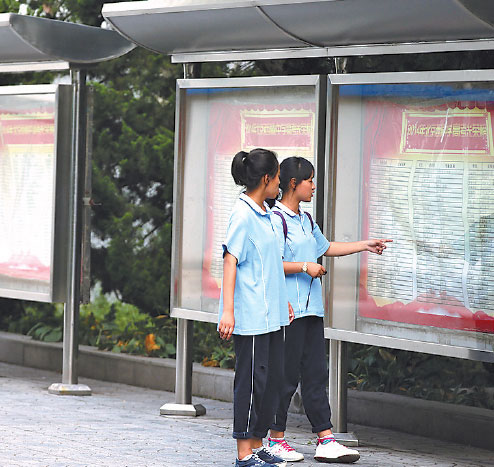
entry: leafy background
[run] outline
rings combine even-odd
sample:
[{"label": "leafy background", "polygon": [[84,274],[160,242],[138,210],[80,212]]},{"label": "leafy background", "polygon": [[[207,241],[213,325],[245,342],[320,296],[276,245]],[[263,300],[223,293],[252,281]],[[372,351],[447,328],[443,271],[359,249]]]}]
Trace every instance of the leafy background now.
[{"label": "leafy background", "polygon": [[[95,91],[93,162],[92,277],[95,296],[91,304],[81,308],[80,343],[96,346],[102,350],[168,357],[175,356],[175,321],[169,317],[170,258],[171,240],[175,80],[183,76],[183,66],[170,64],[169,58],[138,48],[123,57],[89,69],[89,79]],[[494,408],[492,392],[485,388],[494,386],[494,365],[365,346],[352,345],[349,366],[349,387],[361,390],[383,391],[436,400]],[[338,69],[349,72],[493,68],[494,60],[491,51],[397,56],[349,57],[338,60]],[[18,300],[0,299],[0,329],[27,334],[41,340],[53,342],[61,340],[63,310],[61,304],[41,304]],[[323,59],[273,60],[195,65],[195,77],[215,77],[270,75],[323,74],[335,72],[335,61]],[[102,0],[30,0],[26,1],[0,0],[0,12],[13,12],[98,26],[102,24]],[[194,359],[206,365],[233,368],[234,360],[232,345],[218,340],[214,325],[195,322]],[[0,74],[0,85],[49,83],[62,77],[52,73],[25,73],[21,74]]]}]

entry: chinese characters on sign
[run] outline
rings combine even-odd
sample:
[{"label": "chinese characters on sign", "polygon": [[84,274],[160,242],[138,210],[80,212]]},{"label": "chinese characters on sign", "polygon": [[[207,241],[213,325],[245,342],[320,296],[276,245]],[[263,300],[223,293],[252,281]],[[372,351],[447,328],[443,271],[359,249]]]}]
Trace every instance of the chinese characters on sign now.
[{"label": "chinese characters on sign", "polygon": [[472,102],[470,107],[426,110],[412,110],[403,106],[380,102],[368,102],[368,109],[382,117],[378,124],[368,124],[365,136],[364,163],[365,167],[363,236],[393,238],[393,252],[379,257],[370,255],[362,260],[361,270],[359,312],[361,317],[455,329],[494,332],[494,153],[492,139],[491,110],[476,108]]},{"label": "chinese characters on sign", "polygon": [[25,99],[30,99],[23,96],[18,98],[23,102],[18,106],[12,104],[12,97],[8,108],[0,102],[0,288],[18,287],[19,281],[24,281],[30,291],[49,292],[52,248],[55,127],[55,120],[53,103],[33,104],[33,110],[26,109]]},{"label": "chinese characters on sign", "polygon": [[[225,103],[216,103],[211,106],[210,121],[215,123],[209,127],[207,211],[206,228],[206,241],[203,262],[203,296],[216,301],[219,297],[223,268],[222,247],[231,210],[242,188],[234,184],[231,174],[231,163],[234,155],[241,150],[249,151],[258,147],[267,148],[275,151],[280,162],[285,158],[291,156],[302,156],[314,163],[315,119],[315,103],[300,103],[294,102],[289,105],[280,105],[260,103],[255,105],[243,104],[233,105]],[[312,206],[310,205],[305,208],[311,210]],[[212,309],[217,310],[215,305]]]}]

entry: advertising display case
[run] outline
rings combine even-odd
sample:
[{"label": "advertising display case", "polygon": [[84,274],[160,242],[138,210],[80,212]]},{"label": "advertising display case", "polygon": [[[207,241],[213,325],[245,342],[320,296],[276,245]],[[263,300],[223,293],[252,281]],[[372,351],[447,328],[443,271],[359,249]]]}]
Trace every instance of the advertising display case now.
[{"label": "advertising display case", "polygon": [[384,76],[362,77],[352,83],[352,76],[332,79],[333,111],[338,113],[332,125],[333,152],[331,156],[333,171],[334,197],[327,195],[326,206],[335,241],[351,241],[367,238],[388,238],[393,240],[381,257],[366,253],[335,259],[332,264],[329,326],[325,329],[327,338],[489,361],[494,361],[494,152],[493,139],[494,83],[489,81],[469,81],[468,74],[428,73],[428,83],[422,73],[407,73]]},{"label": "advertising display case", "polygon": [[64,85],[0,87],[0,296],[4,297],[47,302],[64,302],[66,294],[67,222],[68,197],[67,190],[71,134],[71,105],[72,87]]},{"label": "advertising display case", "polygon": [[[323,157],[326,87],[326,80],[315,76],[178,80],[177,125],[180,133],[176,139],[174,225],[172,252],[172,316],[194,320],[216,322],[223,269],[222,246],[231,210],[243,188],[234,184],[231,174],[231,163],[234,155],[241,150],[248,151],[257,147],[264,147],[275,151],[280,162],[286,157],[298,155],[309,159],[316,168]],[[312,203],[303,207],[315,215],[315,207]]]}]

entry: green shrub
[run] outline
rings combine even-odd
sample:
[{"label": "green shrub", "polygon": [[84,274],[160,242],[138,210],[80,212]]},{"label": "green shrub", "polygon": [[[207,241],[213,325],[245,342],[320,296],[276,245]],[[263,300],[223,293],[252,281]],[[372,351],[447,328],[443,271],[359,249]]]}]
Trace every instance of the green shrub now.
[{"label": "green shrub", "polygon": [[133,354],[138,354],[161,357],[175,357],[176,328],[175,320],[171,320],[167,315],[160,315],[156,317],[152,317],[145,313],[139,311],[135,306],[117,301],[110,303],[106,297],[100,293],[92,303],[81,307],[80,318],[80,343],[95,346],[102,350],[110,350],[118,353],[123,352]]},{"label": "green shrub", "polygon": [[406,395],[418,398],[494,409],[494,401],[492,395],[485,391],[485,387],[494,386],[494,365],[473,361],[391,349],[355,344],[350,344],[350,352],[348,382],[348,388],[369,391],[375,391]]},{"label": "green shrub", "polygon": [[216,329],[217,325],[213,323],[197,322],[194,325],[194,360],[201,363],[206,366],[214,366],[224,368],[234,368],[235,364],[235,356],[233,348],[233,338],[228,341],[221,340]]}]

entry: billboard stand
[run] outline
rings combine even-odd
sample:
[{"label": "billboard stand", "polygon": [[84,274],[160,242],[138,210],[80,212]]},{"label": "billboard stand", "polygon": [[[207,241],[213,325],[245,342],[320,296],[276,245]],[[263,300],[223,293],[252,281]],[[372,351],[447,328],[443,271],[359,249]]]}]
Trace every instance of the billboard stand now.
[{"label": "billboard stand", "polygon": [[[176,371],[175,398],[175,403],[168,403],[160,407],[160,415],[202,416],[206,414],[206,408],[200,404],[192,404],[192,380],[193,364],[192,360],[193,340],[193,329],[194,321],[185,319],[177,318]],[[194,65],[184,65],[184,79],[191,78],[200,72],[200,66]]]},{"label": "billboard stand", "polygon": [[79,69],[70,71],[73,89],[72,122],[72,143],[70,165],[70,172],[69,227],[70,225],[67,288],[67,300],[64,307],[63,354],[63,364],[62,383],[54,383],[48,388],[49,393],[60,395],[91,395],[91,389],[86,385],[78,383],[78,337],[79,311],[81,295],[81,265],[83,196],[85,183],[85,166],[87,108],[86,72]]},{"label": "billboard stand", "polygon": [[[63,116],[57,113],[55,126],[62,128],[54,145],[60,154],[55,171],[57,191],[56,207],[52,225],[55,265],[51,272],[49,294],[31,293],[10,287],[7,291],[0,289],[0,295],[12,298],[64,303],[63,362],[62,383],[51,384],[49,393],[57,394],[90,395],[92,390],[87,386],[78,384],[78,323],[81,292],[81,271],[82,233],[88,210],[87,206],[83,208],[83,201],[90,195],[90,179],[85,173],[85,167],[91,168],[85,157],[90,158],[90,154],[86,152],[88,131],[87,117],[86,66],[122,56],[133,49],[134,45],[114,31],[67,22],[11,13],[0,14],[0,32],[5,46],[0,52],[0,72],[13,73],[30,71],[71,70],[72,94],[62,99],[72,99],[71,114],[65,105]],[[90,43],[93,47],[84,49],[73,47],[74,43]],[[85,272],[89,267],[89,260],[85,259]],[[71,128],[65,128],[66,122],[70,122]],[[83,199],[86,181],[87,194]],[[60,94],[63,85],[58,85]],[[83,209],[87,212],[83,217]]]},{"label": "billboard stand", "polygon": [[329,394],[330,406],[332,411],[333,433],[337,441],[341,442],[348,446],[359,446],[358,438],[351,432],[347,432],[347,346],[347,342],[331,339],[329,343]]},{"label": "billboard stand", "polygon": [[175,403],[168,403],[163,405],[160,409],[160,415],[202,416],[206,413],[205,407],[200,404],[192,404],[192,366],[193,321],[179,318],[177,321],[177,337],[176,370]]}]

